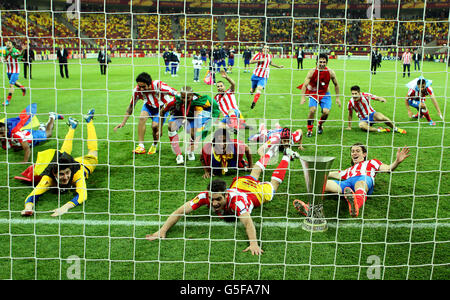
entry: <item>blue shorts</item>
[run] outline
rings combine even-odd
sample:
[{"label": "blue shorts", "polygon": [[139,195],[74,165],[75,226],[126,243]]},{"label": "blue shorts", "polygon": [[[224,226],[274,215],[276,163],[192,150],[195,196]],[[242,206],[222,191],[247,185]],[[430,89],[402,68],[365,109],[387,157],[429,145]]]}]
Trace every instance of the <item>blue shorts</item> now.
[{"label": "blue shorts", "polygon": [[206,56],[202,56],[201,59],[202,61],[206,62],[207,61],[207,57]]},{"label": "blue shorts", "polygon": [[214,63],[216,64],[216,68],[217,70],[215,71],[220,71],[220,67],[226,68],[226,65],[225,60],[223,60],[219,62]]},{"label": "blue shorts", "polygon": [[249,65],[250,64],[250,60],[246,59],[244,59],[244,65]]},{"label": "blue shorts", "polygon": [[415,100],[412,99],[408,100],[409,105],[417,109],[418,110],[420,109],[420,105],[421,101],[419,100]]},{"label": "blue shorts", "polygon": [[18,81],[19,77],[19,73],[7,73],[8,78],[9,80],[9,84],[13,85]]},{"label": "blue shorts", "polygon": [[366,175],[362,175],[360,176],[355,176],[343,181],[334,180],[332,181],[336,182],[341,188],[343,192],[346,187],[350,187],[354,192],[355,190],[355,184],[359,181],[365,181],[368,187],[368,191],[367,194],[370,195],[373,193],[374,183],[372,177]]},{"label": "blue shorts", "polygon": [[230,119],[230,114],[229,116],[230,111],[235,111],[234,112],[237,118],[241,118],[241,114],[239,110],[237,109],[230,109],[230,110],[229,112],[228,110],[228,115],[225,116],[221,121],[221,122],[226,124],[227,123],[228,123]]},{"label": "blue shorts", "polygon": [[178,130],[181,126],[185,126],[185,131],[189,133],[191,128],[198,129],[206,128],[208,124],[212,119],[211,117],[211,113],[208,111],[202,111],[204,112],[200,113],[198,118],[194,120],[194,118],[191,118],[187,120],[187,121],[183,123],[185,119],[184,117],[176,116],[172,116],[170,120],[170,122],[175,122],[177,129]]},{"label": "blue shorts", "polygon": [[[145,103],[142,108],[141,112],[144,111],[146,111],[149,115],[152,120],[152,122],[159,123],[160,113],[159,115],[159,110],[160,109],[149,106],[147,103]],[[164,118],[163,124],[164,124],[169,113],[170,112],[166,112]]]},{"label": "blue shorts", "polygon": [[234,59],[229,59],[228,62],[229,67],[230,66],[234,66]]},{"label": "blue shorts", "polygon": [[261,87],[265,88],[265,87],[267,83],[267,78],[259,77],[253,74],[252,75],[251,79],[252,83],[252,90],[256,90],[254,89],[258,86],[262,86]]},{"label": "blue shorts", "polygon": [[[331,97],[329,92],[327,92],[320,101],[319,105],[320,105],[322,109],[327,108],[325,109],[331,110],[332,102]],[[309,97],[309,107],[317,107],[318,104],[316,99],[312,97]]]},{"label": "blue shorts", "polygon": [[44,142],[47,141],[47,136],[45,130],[30,130],[33,137],[33,144],[31,145],[35,146],[39,145],[39,144]]},{"label": "blue shorts", "polygon": [[374,113],[373,111],[370,115],[369,113],[369,116],[365,118],[360,120],[360,122],[363,121],[367,122],[370,125],[368,126],[373,126],[371,125],[375,123],[375,122],[373,117],[376,112],[375,110]]}]

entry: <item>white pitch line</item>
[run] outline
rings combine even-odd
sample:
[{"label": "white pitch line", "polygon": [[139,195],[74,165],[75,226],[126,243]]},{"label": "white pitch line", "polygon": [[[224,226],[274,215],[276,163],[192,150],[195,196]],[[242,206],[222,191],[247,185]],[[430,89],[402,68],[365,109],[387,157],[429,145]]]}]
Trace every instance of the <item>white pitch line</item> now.
[{"label": "white pitch line", "polygon": [[[161,226],[164,222],[154,221],[147,221],[105,220],[86,220],[60,219],[42,219],[24,218],[22,219],[0,219],[0,224],[22,225],[33,224],[56,225],[75,225],[98,226],[135,226],[139,227],[144,226]],[[335,222],[328,222],[328,227],[333,228],[408,228],[427,229],[442,228],[446,228],[450,227],[450,222],[432,223],[413,223],[401,222],[403,223],[393,222],[389,223],[377,221],[366,221],[364,224],[360,223],[354,223],[340,222],[339,225]],[[176,224],[176,226],[198,226],[225,227],[234,227],[235,223],[220,222],[216,221],[212,222],[199,221],[201,222],[189,221],[187,222],[181,221]],[[297,228],[302,227],[303,219],[299,219],[298,221],[282,222],[264,221],[262,226],[267,227],[290,228]],[[257,226],[261,226],[261,223],[256,223]],[[237,226],[243,226],[239,222]]]}]

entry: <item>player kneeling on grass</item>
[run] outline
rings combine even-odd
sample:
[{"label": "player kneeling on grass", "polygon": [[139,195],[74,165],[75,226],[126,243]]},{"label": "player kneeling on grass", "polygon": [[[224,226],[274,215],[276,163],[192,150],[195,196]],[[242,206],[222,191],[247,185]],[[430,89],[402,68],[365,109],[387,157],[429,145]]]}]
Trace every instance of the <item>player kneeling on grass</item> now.
[{"label": "player kneeling on grass", "polygon": [[28,162],[31,155],[31,148],[38,145],[43,143],[49,139],[53,135],[54,122],[56,118],[63,119],[63,116],[52,112],[49,115],[49,121],[37,130],[30,129],[13,131],[8,135],[8,129],[5,123],[0,123],[0,139],[3,149],[12,149],[16,151],[24,150],[24,157],[23,162]]},{"label": "player kneeling on grass", "polygon": [[201,193],[174,211],[164,224],[157,232],[147,235],[146,238],[151,241],[160,238],[165,238],[168,230],[177,223],[181,217],[188,214],[202,206],[212,207],[215,213],[226,221],[234,221],[237,216],[245,228],[250,244],[243,252],[249,251],[254,255],[259,255],[264,252],[259,246],[255,227],[251,217],[251,212],[255,207],[259,207],[264,203],[271,201],[275,193],[285,177],[290,162],[293,158],[298,157],[298,153],[294,152],[289,148],[285,148],[283,157],[273,174],[270,182],[260,182],[259,178],[261,174],[265,169],[270,159],[276,152],[277,147],[273,147],[258,161],[249,176],[235,177],[228,189],[225,181],[218,179],[213,180],[208,186],[207,191]]},{"label": "player kneeling on grass", "polygon": [[356,85],[351,87],[352,98],[349,100],[348,107],[348,125],[347,130],[351,130],[351,125],[353,114],[353,110],[356,111],[360,120],[359,125],[360,129],[364,131],[375,132],[388,132],[392,131],[388,128],[379,127],[377,128],[373,127],[374,123],[383,122],[388,126],[395,132],[406,134],[405,130],[395,127],[393,122],[387,117],[381,113],[374,110],[374,109],[371,105],[370,101],[373,100],[382,102],[386,102],[386,99],[372,94],[366,93],[361,93],[359,86]]},{"label": "player kneeling on grass", "polygon": [[[343,194],[348,203],[350,215],[356,218],[359,214],[360,210],[367,199],[367,195],[371,195],[373,192],[376,174],[380,172],[391,172],[395,170],[401,162],[411,155],[409,153],[409,148],[398,149],[396,156],[396,160],[391,164],[387,165],[376,159],[367,160],[367,149],[363,144],[357,143],[351,147],[351,167],[339,172],[330,172],[327,178],[334,178],[337,180],[327,180],[325,190],[328,193]],[[295,199],[293,203],[295,208],[301,213],[306,216],[309,209],[309,205],[300,200]]]},{"label": "player kneeling on grass", "polygon": [[[214,137],[211,143],[205,144],[202,150],[202,154],[200,160],[204,168],[204,173],[203,178],[209,178],[216,175],[226,175],[229,169],[242,169],[253,168],[252,157],[248,145],[236,139],[231,139],[229,132],[226,128],[220,128],[214,133]],[[247,160],[244,159],[244,153]]]},{"label": "player kneeling on grass", "polygon": [[[433,103],[438,113],[440,118],[443,119],[443,117],[431,85],[433,82],[422,77],[418,77],[420,78],[415,79],[407,84],[409,88],[407,96],[405,102],[407,108],[408,114],[410,118],[419,119],[425,117],[431,126],[435,126],[436,124],[431,118],[429,112],[425,103],[426,96],[430,96]],[[414,107],[418,112],[415,116],[411,111],[410,106]]]},{"label": "player kneeling on grass", "polygon": [[86,180],[94,171],[98,162],[98,148],[96,131],[92,120],[94,116],[94,109],[91,109],[85,118],[87,124],[88,140],[87,139],[88,154],[82,157],[73,158],[71,155],[74,135],[78,122],[72,118],[68,119],[69,130],[65,137],[64,142],[60,150],[54,149],[49,149],[38,153],[37,159],[34,168],[34,175],[41,176],[41,179],[38,184],[25,200],[25,207],[21,214],[24,216],[29,216],[33,215],[35,202],[46,192],[52,187],[56,187],[63,191],[70,188],[75,188],[74,198],[63,206],[54,210],[51,216],[56,217],[64,214],[70,209],[84,202],[87,198],[87,193]]}]

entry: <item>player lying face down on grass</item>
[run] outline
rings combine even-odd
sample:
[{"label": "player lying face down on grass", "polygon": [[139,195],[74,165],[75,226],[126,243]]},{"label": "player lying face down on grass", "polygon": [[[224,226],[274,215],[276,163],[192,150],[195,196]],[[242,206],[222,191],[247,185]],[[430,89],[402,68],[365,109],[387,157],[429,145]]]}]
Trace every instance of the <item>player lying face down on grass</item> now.
[{"label": "player lying face down on grass", "polygon": [[[421,76],[408,83],[407,86],[409,88],[408,93],[405,100],[405,104],[408,112],[408,117],[420,120],[422,118],[426,118],[431,127],[437,124],[432,120],[427,107],[425,103],[426,96],[430,96],[434,106],[441,119],[443,120],[443,116],[438,103],[434,92],[431,86],[433,81],[428,80]],[[411,106],[417,109],[418,113],[414,116],[410,108]]]},{"label": "player lying face down on grass", "polygon": [[24,150],[24,155],[23,162],[28,162],[31,155],[31,148],[41,144],[47,141],[52,136],[54,127],[54,122],[56,118],[63,119],[63,116],[59,115],[55,113],[51,112],[49,115],[49,119],[47,123],[42,125],[36,130],[30,128],[28,129],[16,128],[11,130],[7,126],[8,122],[4,123],[0,121],[0,142],[3,149],[11,149],[15,151]]},{"label": "player lying face down on grass", "polygon": [[[214,133],[214,137],[211,143],[205,144],[202,150],[202,154],[200,160],[204,168],[204,173],[203,178],[210,178],[211,176],[222,175],[226,175],[229,169],[242,169],[253,168],[252,156],[248,145],[236,139],[231,139],[229,132],[226,128],[220,128]],[[244,154],[247,159],[247,162],[244,158]]]},{"label": "player lying face down on grass", "polygon": [[226,221],[234,221],[237,217],[244,226],[250,245],[242,251],[246,252],[250,251],[254,255],[261,255],[263,252],[258,243],[256,231],[251,215],[253,209],[269,202],[272,201],[274,194],[284,179],[291,160],[299,156],[287,146],[281,161],[273,173],[270,182],[263,182],[259,181],[259,177],[264,171],[269,161],[277,152],[276,147],[272,147],[255,165],[250,175],[247,176],[235,177],[228,189],[226,182],[220,179],[212,180],[208,186],[206,191],[199,194],[194,198],[181,206],[172,213],[161,228],[156,232],[145,237],[151,241],[160,238],[165,238],[168,230],[178,222],[180,218],[205,205],[215,214]]},{"label": "player lying face down on grass", "polygon": [[177,164],[184,164],[184,158],[179,143],[178,130],[184,126],[185,130],[190,136],[190,144],[187,151],[188,159],[191,160],[195,160],[194,151],[201,140],[203,140],[208,134],[214,121],[219,117],[220,113],[219,106],[216,101],[207,95],[200,95],[194,92],[190,86],[185,86],[181,89],[180,96],[175,97],[176,101],[171,110],[171,114],[172,116],[169,122],[168,133],[172,148],[175,155]]},{"label": "player lying face down on grass", "polygon": [[93,121],[94,109],[91,109],[85,118],[87,125],[87,140],[88,154],[84,156],[75,158],[71,156],[74,134],[79,122],[71,118],[68,119],[69,130],[65,137],[63,144],[60,150],[54,149],[49,149],[38,153],[36,162],[33,168],[33,175],[41,178],[39,182],[32,192],[25,198],[25,207],[21,214],[23,216],[32,216],[34,213],[34,207],[37,200],[46,192],[53,188],[57,188],[59,192],[64,192],[70,189],[75,189],[73,199],[62,206],[54,210],[51,216],[56,217],[64,214],[70,209],[84,202],[87,198],[87,193],[86,180],[94,171],[98,162],[98,152],[97,137]]},{"label": "player lying face down on grass", "polygon": [[258,150],[258,154],[261,156],[271,147],[275,145],[288,146],[293,146],[294,144],[298,144],[298,150],[304,150],[302,144],[302,140],[303,134],[301,129],[291,132],[290,128],[286,127],[282,127],[277,123],[273,129],[267,130],[264,123],[262,123],[259,128],[259,133],[249,137],[249,142],[263,143]]},{"label": "player lying face down on grass", "polygon": [[123,121],[114,128],[114,132],[120,128],[124,127],[128,119],[132,115],[137,102],[142,99],[144,102],[140,115],[138,127],[138,145],[132,153],[139,154],[145,154],[146,152],[144,144],[147,120],[150,118],[152,122],[153,142],[148,151],[147,154],[151,155],[156,153],[159,139],[162,135],[162,127],[169,113],[170,108],[175,104],[175,100],[174,96],[179,94],[176,90],[159,80],[152,80],[152,77],[148,73],[144,72],[138,75],[136,79],[137,86],[135,88],[131,100],[124,117]]},{"label": "player lying face down on grass", "polygon": [[[367,195],[372,195],[375,184],[375,177],[377,173],[384,172],[388,173],[394,171],[400,163],[410,156],[408,147],[399,148],[397,152],[395,161],[390,164],[385,164],[377,159],[367,159],[367,149],[362,143],[356,143],[351,148],[350,154],[351,158],[351,167],[339,172],[330,172],[327,178],[334,178],[335,180],[329,179],[327,180],[324,192],[338,194],[343,194],[348,203],[350,215],[353,217],[357,217],[363,205],[367,199]],[[301,213],[306,216],[309,209],[309,205],[300,200],[296,199],[293,203],[295,208]]]},{"label": "player lying face down on grass", "polygon": [[390,119],[380,112],[375,111],[375,110],[371,105],[371,100],[379,101],[385,103],[387,99],[368,93],[362,93],[359,86],[356,85],[351,87],[351,91],[352,97],[349,101],[348,106],[348,125],[347,130],[351,130],[351,126],[353,114],[353,111],[356,111],[360,120],[359,123],[359,128],[364,131],[369,132],[388,132],[392,131],[388,128],[378,127],[372,127],[377,123],[385,123],[389,127],[395,132],[399,133],[406,134],[406,130],[401,129],[393,125],[394,124]]}]

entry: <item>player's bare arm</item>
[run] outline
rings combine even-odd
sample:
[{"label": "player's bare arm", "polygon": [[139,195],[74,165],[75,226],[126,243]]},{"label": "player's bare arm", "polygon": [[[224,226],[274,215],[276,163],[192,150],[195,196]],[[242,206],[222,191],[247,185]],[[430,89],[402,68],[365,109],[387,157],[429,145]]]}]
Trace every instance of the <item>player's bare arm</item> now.
[{"label": "player's bare arm", "polygon": [[313,75],[315,70],[313,69],[309,71],[302,86],[301,93],[301,100],[300,104],[304,104],[306,102],[306,98],[305,95],[307,86],[308,86]]},{"label": "player's bare arm", "polygon": [[146,239],[150,241],[157,240],[155,239],[161,238],[165,238],[166,236],[167,231],[171,228],[178,222],[181,217],[188,214],[192,212],[193,210],[190,204],[190,201],[188,201],[173,212],[168,218],[161,228],[156,232],[155,233],[146,235]]},{"label": "player's bare arm", "polygon": [[340,90],[336,75],[334,71],[332,70],[330,70],[330,76],[333,83],[335,87],[336,101],[336,102],[340,108],[341,107],[340,94]]},{"label": "player's bare arm", "polygon": [[235,87],[236,85],[234,80],[230,77],[228,75],[223,69],[221,72],[222,77],[226,79],[230,84],[230,86],[229,91],[230,89],[233,93],[235,91]]},{"label": "player's bare arm", "polygon": [[409,103],[410,97],[406,97],[405,99],[405,103],[407,110],[409,118],[411,118],[413,115],[412,111],[411,111]]},{"label": "player's bare arm", "polygon": [[21,143],[22,148],[23,148],[24,154],[23,163],[28,162],[29,159],[31,154],[31,150],[29,144],[25,141]]},{"label": "player's bare arm", "polygon": [[410,156],[409,151],[411,150],[407,147],[401,148],[403,149],[398,148],[395,161],[391,164],[390,165],[382,164],[379,171],[382,172],[391,172],[395,170],[398,166],[401,163],[408,157]]},{"label": "player's bare arm", "polygon": [[278,65],[274,64],[271,60],[270,65],[271,66],[278,68],[284,68],[284,66],[282,65]]},{"label": "player's bare arm", "polygon": [[374,96],[373,99],[374,100],[379,101],[385,103],[386,101],[386,99],[382,97],[378,96]]},{"label": "player's bare arm", "polygon": [[434,94],[434,93],[430,96],[434,106],[435,106],[436,110],[438,113],[440,118],[443,119],[443,115],[442,114],[438,103]]},{"label": "player's bare arm", "polygon": [[339,172],[335,171],[331,172],[329,172],[328,177],[328,178],[339,179],[341,178],[339,174]]},{"label": "player's bare arm", "polygon": [[243,213],[245,214],[241,214],[239,218],[241,222],[244,226],[250,243],[249,247],[248,247],[242,251],[246,252],[250,251],[252,255],[261,255],[264,251],[259,247],[256,236],[256,229],[249,213]]},{"label": "player's bare arm", "polygon": [[352,126],[352,123],[353,111],[351,108],[348,112],[348,125],[346,129],[349,130],[351,130]]},{"label": "player's bare arm", "polygon": [[253,162],[252,155],[250,151],[250,147],[247,145],[245,145],[245,155],[247,159],[249,165],[248,168],[251,169],[253,168]]},{"label": "player's bare arm", "polygon": [[128,107],[126,111],[126,113],[122,122],[116,126],[114,127],[114,131],[117,131],[117,129],[124,127],[127,121],[132,114],[134,109],[135,103],[137,102],[132,101]]}]

